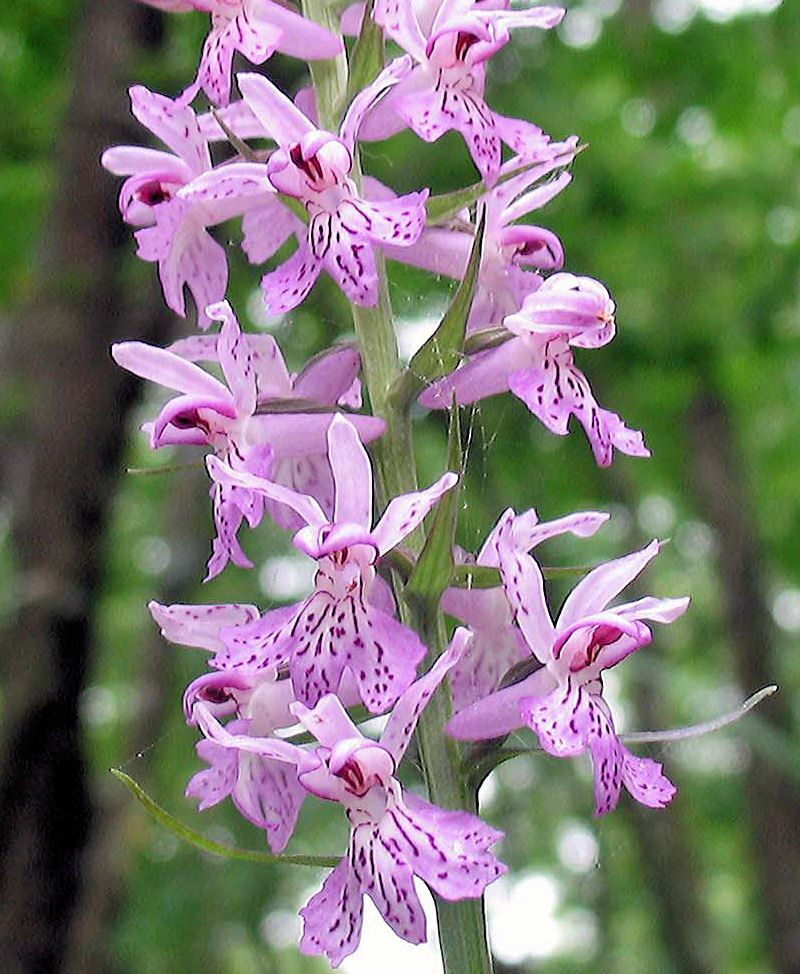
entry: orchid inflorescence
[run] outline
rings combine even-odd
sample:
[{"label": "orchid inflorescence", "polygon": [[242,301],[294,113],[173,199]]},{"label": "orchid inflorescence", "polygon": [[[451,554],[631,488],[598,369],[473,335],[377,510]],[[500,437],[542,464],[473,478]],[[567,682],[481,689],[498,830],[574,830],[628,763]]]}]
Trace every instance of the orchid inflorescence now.
[{"label": "orchid inflorescence", "polygon": [[[557,535],[591,536],[609,516],[592,510],[540,523],[535,511],[504,511],[475,559],[453,546],[460,478],[457,423],[451,436],[451,468],[430,486],[417,490],[413,455],[397,457],[396,443],[410,444],[410,406],[449,410],[509,390],[553,433],[566,435],[571,415],[583,426],[598,465],[611,464],[614,450],[648,457],[643,435],[596,401],[573,352],[605,346],[615,335],[615,304],[601,282],[564,272],[563,244],[552,231],[521,221],[567,187],[579,140],[554,141],[532,122],[499,116],[485,101],[486,64],[518,28],[552,29],[564,14],[558,7],[512,8],[501,0],[376,0],[347,8],[337,25],[330,6],[307,5],[306,15],[274,0],[144,0],[167,11],[210,13],[211,26],[194,81],[174,100],[137,85],[130,90],[132,113],[166,148],[116,146],[103,154],[104,167],[125,178],[119,199],[122,216],[135,230],[139,257],[157,264],[167,306],[185,318],[189,289],[201,331],[161,349],[133,340],[112,347],[119,365],[176,393],[146,427],[152,447],[187,443],[205,448],[215,529],[207,579],[233,564],[252,567],[239,538],[244,522],[253,530],[266,516],[293,533],[293,544],[317,565],[312,590],[299,604],[262,611],[251,605],[149,605],[166,639],[210,651],[209,670],[190,685],[184,697],[186,720],[203,735],[196,752],[205,764],[186,787],[204,810],[229,796],[278,854],[288,845],[307,795],[341,804],[352,829],[346,853],[304,909],[301,951],[324,954],[334,967],[358,947],[365,893],[398,936],[417,944],[427,936],[414,876],[446,901],[480,900],[487,885],[507,870],[491,849],[503,834],[480,819],[471,789],[456,783],[470,741],[500,740],[522,725],[534,730],[544,751],[561,758],[589,752],[594,768],[595,814],[610,813],[624,788],[641,804],[663,808],[676,792],[658,762],[632,754],[618,739],[602,675],[652,639],[651,623],[671,623],[687,609],[688,598],[616,599],[661,550],[659,542],[590,570],[570,592],[554,623],[534,548]],[[228,256],[209,228],[241,218],[242,248],[251,264],[269,264],[288,241],[295,250],[260,279],[266,312],[286,315],[303,302],[324,270],[352,305],[357,342],[334,345],[292,376],[272,335],[243,332],[228,298]],[[359,142],[387,138],[406,127],[428,142],[453,129],[462,135],[479,177],[454,208],[432,206],[427,187],[401,195],[360,171]],[[442,326],[404,372],[399,365],[382,276],[386,258],[416,265],[462,282]],[[259,66],[276,51],[334,66],[293,101],[260,72],[230,73],[235,52]],[[404,789],[397,774],[415,733],[431,801]],[[457,586],[456,562],[495,573],[490,587]],[[372,715],[387,715],[380,738],[369,737],[356,722]],[[445,648],[441,612],[459,623]],[[362,411],[361,365],[373,414]],[[212,161],[214,143],[229,145],[223,162]],[[348,74],[367,81],[345,97]],[[360,35],[347,59],[344,34]],[[401,49],[381,61],[385,42]],[[369,358],[382,341],[383,363]]]}]

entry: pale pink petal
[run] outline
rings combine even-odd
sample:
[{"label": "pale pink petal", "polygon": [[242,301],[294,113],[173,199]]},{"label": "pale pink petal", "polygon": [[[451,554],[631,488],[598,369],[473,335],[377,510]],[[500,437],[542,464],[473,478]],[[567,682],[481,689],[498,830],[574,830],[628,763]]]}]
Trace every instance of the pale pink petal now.
[{"label": "pale pink petal", "polygon": [[498,536],[497,548],[503,585],[516,622],[524,635],[532,653],[544,664],[549,662],[555,630],[551,620],[544,593],[544,581],[540,568],[533,558],[514,546],[513,535],[513,517],[509,514]]},{"label": "pale pink petal", "polygon": [[355,347],[344,345],[338,347],[334,347],[317,356],[308,363],[294,380],[293,387],[294,394],[301,398],[307,398],[323,404],[336,404],[345,393],[350,389],[360,370],[361,362],[359,352]]},{"label": "pale pink petal", "polygon": [[373,12],[373,19],[383,28],[384,34],[397,42],[403,49],[413,56],[416,61],[420,62],[426,60],[426,38],[423,34],[414,12],[413,5],[409,0],[376,0]]},{"label": "pale pink petal", "polygon": [[151,91],[140,85],[129,88],[132,111],[135,117],[152,132],[186,163],[195,175],[211,168],[211,160],[206,139],[202,135],[195,113],[188,105],[182,105],[166,97]]},{"label": "pale pink petal", "polygon": [[238,604],[200,605],[187,605],[175,604],[167,606],[151,601],[148,607],[164,638],[173,643],[205,649],[219,654],[224,651],[224,645],[219,635],[221,628],[244,625],[255,621],[260,614],[254,605]]},{"label": "pale pink petal", "polygon": [[293,234],[300,239],[305,233],[305,227],[302,221],[277,199],[274,192],[257,205],[248,207],[243,216],[242,223],[242,248],[251,263],[260,264],[270,259],[276,252]]},{"label": "pale pink petal", "polygon": [[542,667],[518,683],[496,691],[488,697],[477,701],[459,712],[451,719],[446,728],[447,733],[459,740],[480,740],[504,737],[527,722],[520,713],[521,700],[542,697],[553,691],[555,681],[546,668]]},{"label": "pale pink petal", "polygon": [[381,555],[390,550],[417,527],[441,496],[453,487],[458,482],[458,474],[449,471],[427,489],[406,494],[392,499],[372,533],[375,543]]},{"label": "pale pink petal", "polygon": [[299,701],[291,705],[291,711],[320,744],[333,748],[341,741],[349,739],[361,739],[362,735],[347,713],[338,697],[333,694],[327,694],[321,698],[312,710]]},{"label": "pale pink petal", "polygon": [[251,73],[239,73],[236,78],[245,101],[269,134],[279,145],[286,146],[299,141],[307,134],[312,132],[316,129],[309,120],[292,102],[288,97],[262,75]]},{"label": "pale pink petal", "polygon": [[[306,18],[301,16],[291,8],[282,3],[269,0],[252,0],[254,23],[260,32],[268,24],[279,29],[281,36],[276,48],[283,53],[305,61],[330,58],[334,58],[344,50],[342,41],[334,33]],[[252,58],[253,63],[259,63]]]},{"label": "pale pink petal", "polygon": [[307,792],[299,782],[296,768],[289,764],[252,754],[238,753],[238,774],[232,793],[233,800],[240,812],[254,824],[265,829],[271,850],[277,854],[283,851],[294,831],[301,806]]},{"label": "pale pink petal", "polygon": [[563,629],[581,621],[585,617],[601,611],[628,585],[634,580],[659,553],[661,545],[655,540],[644,548],[598,566],[581,579],[568,595],[561,610],[558,621],[559,629]]},{"label": "pale pink petal", "polygon": [[308,495],[300,494],[260,477],[250,474],[245,471],[237,471],[214,456],[208,456],[206,462],[212,479],[223,486],[242,487],[258,491],[274,501],[286,504],[298,513],[309,525],[320,525],[327,523],[327,519],[316,500]]},{"label": "pale pink petal", "polygon": [[197,76],[197,82],[213,104],[227,106],[230,97],[231,69],[234,52],[239,49],[252,63],[259,64],[266,60],[275,49],[282,35],[281,31],[268,25],[260,25],[257,31],[248,19],[244,10],[232,18],[226,13],[212,13],[212,28],[205,41]]},{"label": "pale pink petal", "polygon": [[369,530],[372,523],[372,471],[370,461],[354,426],[341,416],[336,414],[331,422],[328,431],[328,454],[335,486],[335,504],[333,521],[338,522],[351,522],[362,526]]},{"label": "pale pink petal", "polygon": [[489,826],[476,816],[464,811],[450,811],[435,806],[415,795],[409,793],[404,796],[405,802],[390,806],[382,824],[381,832],[393,841],[416,875],[420,876],[436,893],[450,901],[479,897],[488,885],[508,870],[488,849],[503,837],[503,833]]},{"label": "pale pink petal", "polygon": [[222,323],[218,341],[218,354],[225,378],[232,393],[239,416],[249,416],[255,411],[257,394],[255,369],[247,338],[242,331],[230,305],[226,300],[206,307],[206,313],[211,319]]},{"label": "pale pink petal", "polygon": [[284,631],[298,615],[303,603],[271,609],[259,617],[234,624],[219,633],[223,645],[209,663],[213,666],[224,671],[241,669],[245,671],[260,670],[285,664],[288,660],[288,653],[284,644],[278,642]]},{"label": "pale pink petal", "polygon": [[275,270],[265,275],[261,282],[266,310],[269,314],[276,315],[285,313],[300,304],[308,294],[316,281],[321,269],[322,261],[316,258],[307,244],[303,241],[291,257]]},{"label": "pale pink petal", "polygon": [[111,353],[116,363],[136,375],[182,393],[206,397],[223,401],[231,399],[229,390],[218,380],[198,366],[167,350],[141,342],[123,342],[111,345]]},{"label": "pale pink petal", "polygon": [[406,55],[394,59],[377,75],[373,81],[356,94],[346,112],[340,127],[340,138],[352,155],[359,135],[359,131],[365,115],[385,96],[387,92],[410,74],[413,68],[412,58]]},{"label": "pale pink petal", "polygon": [[230,795],[235,785],[238,771],[238,757],[236,752],[225,748],[211,741],[204,739],[196,744],[197,755],[210,766],[198,772],[188,782],[185,792],[186,797],[199,799],[198,810],[202,811],[217,804]]},{"label": "pale pink petal", "polygon": [[218,484],[213,492],[213,511],[216,534],[212,544],[212,554],[207,564],[207,573],[204,581],[209,581],[225,568],[229,560],[240,567],[250,568],[254,565],[248,558],[238,542],[237,533],[243,518],[242,510]]},{"label": "pale pink petal", "polygon": [[509,375],[523,363],[529,358],[528,351],[521,339],[513,338],[498,347],[478,353],[453,373],[429,386],[419,397],[419,402],[427,408],[446,409],[452,406],[455,391],[458,405],[465,405],[508,390],[509,386]]},{"label": "pale pink petal", "polygon": [[461,660],[468,649],[471,635],[467,629],[458,627],[449,647],[435,662],[429,671],[409,686],[397,701],[380,738],[380,745],[391,753],[397,766],[403,757],[413,734],[420,714],[446,674]]},{"label": "pale pink petal", "polygon": [[316,893],[300,912],[304,922],[303,935],[299,945],[302,953],[309,954],[325,954],[333,967],[338,967],[342,961],[356,950],[360,941],[363,911],[363,896],[359,882],[348,859],[344,858],[326,879],[320,891]]}]

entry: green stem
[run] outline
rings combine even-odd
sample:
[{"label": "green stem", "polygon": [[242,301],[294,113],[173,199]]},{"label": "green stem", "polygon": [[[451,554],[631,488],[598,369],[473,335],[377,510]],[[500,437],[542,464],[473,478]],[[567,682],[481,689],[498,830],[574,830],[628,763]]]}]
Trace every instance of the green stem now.
[{"label": "green stem", "polygon": [[[415,490],[418,484],[409,411],[393,406],[389,393],[401,370],[384,268],[379,254],[380,298],[376,308],[351,306],[354,326],[361,353],[363,374],[373,413],[387,421],[387,430],[373,448],[379,485],[379,502],[384,506],[392,497]],[[449,689],[443,685],[433,697],[420,718],[416,735],[430,800],[441,807],[475,812],[475,796],[468,793],[462,774],[459,747],[443,730],[452,713]],[[435,895],[440,944],[445,974],[492,974],[492,964],[487,942],[482,898],[448,902]],[[312,62],[311,69],[316,94],[320,126],[336,132],[346,99],[347,69],[344,57],[330,62]],[[430,663],[443,651],[446,641],[444,618],[437,608],[433,613],[423,606],[410,607],[398,598],[403,621],[415,628],[430,650]],[[338,30],[330,6],[323,0],[303,0],[303,10],[310,18],[332,30]],[[423,540],[420,530],[408,538],[409,547],[418,554]],[[359,173],[356,159],[353,176],[358,181]]]}]

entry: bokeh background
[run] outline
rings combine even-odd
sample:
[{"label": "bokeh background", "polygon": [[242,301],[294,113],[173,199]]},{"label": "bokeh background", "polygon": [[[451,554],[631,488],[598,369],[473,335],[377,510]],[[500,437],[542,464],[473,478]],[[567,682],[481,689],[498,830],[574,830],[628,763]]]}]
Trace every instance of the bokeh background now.
[{"label": "bokeh background", "polygon": [[[619,335],[610,347],[579,357],[601,402],[646,432],[653,459],[618,458],[610,470],[598,470],[580,430],[561,440],[549,434],[511,396],[485,402],[464,416],[468,474],[459,542],[474,551],[505,506],[536,507],[545,519],[583,508],[612,510],[613,521],[592,541],[553,544],[542,553],[546,564],[587,564],[631,550],[655,535],[672,539],[638,593],[694,596],[691,611],[609,681],[619,721],[628,731],[690,724],[726,711],[766,683],[782,689],[747,720],[713,736],[641,749],[664,764],[680,791],[668,810],[653,813],[624,798],[615,814],[595,820],[588,764],[535,755],[503,765],[481,792],[483,813],[507,832],[500,853],[513,870],[489,895],[498,974],[608,972],[799,972],[800,966],[800,4],[786,0],[581,0],[554,33],[519,32],[492,64],[489,101],[498,111],[531,118],[556,138],[578,133],[589,148],[574,162],[574,184],[535,218],[562,236],[569,270],[604,280],[618,303]],[[323,876],[312,870],[267,867],[206,857],[154,824],[106,769],[122,766],[175,815],[222,842],[265,849],[261,834],[226,806],[199,815],[182,791],[196,769],[195,733],[181,722],[180,694],[204,666],[204,654],[164,645],[146,613],[147,600],[289,602],[308,590],[308,569],[278,530],[267,527],[244,539],[256,570],[231,568],[204,589],[199,583],[209,549],[210,514],[203,469],[190,454],[150,455],[138,427],[162,401],[112,366],[107,344],[125,337],[165,343],[193,328],[164,312],[153,266],[141,264],[115,210],[118,182],[98,167],[103,147],[146,138],[127,113],[126,86],[139,81],[170,95],[179,92],[194,69],[207,22],[202,14],[171,18],[129,0],[31,0],[0,11],[0,418],[3,485],[0,530],[0,971],[165,974],[200,969],[209,974],[305,974],[328,966],[297,954],[297,909]],[[264,321],[254,291],[258,275],[237,258],[238,229],[220,228],[234,263],[231,297],[247,328],[273,328],[293,368],[348,329],[346,309],[334,288],[322,282],[309,305],[283,321]],[[408,134],[365,150],[365,169],[401,190],[456,188],[476,178],[459,137],[426,147]],[[394,265],[390,277],[402,340],[409,347],[435,322],[454,284]],[[384,940],[370,927],[363,950],[341,968],[346,972],[437,971],[435,954]],[[290,851],[339,853],[347,837],[340,810],[308,804]],[[443,417],[419,417],[421,479],[437,477],[446,456]],[[300,65],[276,58],[265,67],[290,89],[301,85]],[[551,585],[555,605],[566,590]]]}]

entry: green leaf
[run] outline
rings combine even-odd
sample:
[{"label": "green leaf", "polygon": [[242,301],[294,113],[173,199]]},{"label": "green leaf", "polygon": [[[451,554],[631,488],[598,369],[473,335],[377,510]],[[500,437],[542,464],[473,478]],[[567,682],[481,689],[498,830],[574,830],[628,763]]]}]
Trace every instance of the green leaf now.
[{"label": "green leaf", "polygon": [[432,196],[426,202],[427,219],[425,223],[429,226],[436,226],[451,220],[457,216],[460,211],[471,206],[485,193],[487,188],[482,181],[460,190]]},{"label": "green leaf", "polygon": [[[454,569],[453,551],[459,508],[461,479],[457,484],[440,499],[435,512],[433,524],[404,592],[405,599],[417,602],[435,611],[443,593],[451,582]],[[454,402],[450,418],[448,461],[448,469],[460,474],[462,469],[459,412]]]},{"label": "green leaf", "polygon": [[473,564],[462,564],[455,567],[452,582],[454,586],[467,589],[485,589],[498,587],[502,585],[502,580],[498,568]]},{"label": "green leaf", "polygon": [[134,779],[119,769],[111,768],[109,772],[129,788],[154,819],[180,839],[207,853],[227,858],[263,863],[280,863],[324,867],[336,867],[340,861],[339,857],[289,855],[274,855],[257,851],[239,849],[221,844],[209,839],[180,822],[155,802]]},{"label": "green leaf", "polygon": [[457,366],[461,357],[467,321],[474,296],[481,259],[486,217],[484,208],[477,228],[465,275],[449,307],[435,332],[413,356],[407,369],[399,376],[392,389],[390,395],[397,408],[406,410],[423,389],[433,381],[452,372]]},{"label": "green leaf", "polygon": [[384,65],[384,54],[383,31],[372,19],[374,0],[368,0],[364,13],[361,29],[350,58],[349,76],[346,101],[351,102],[355,95],[373,81]]}]

